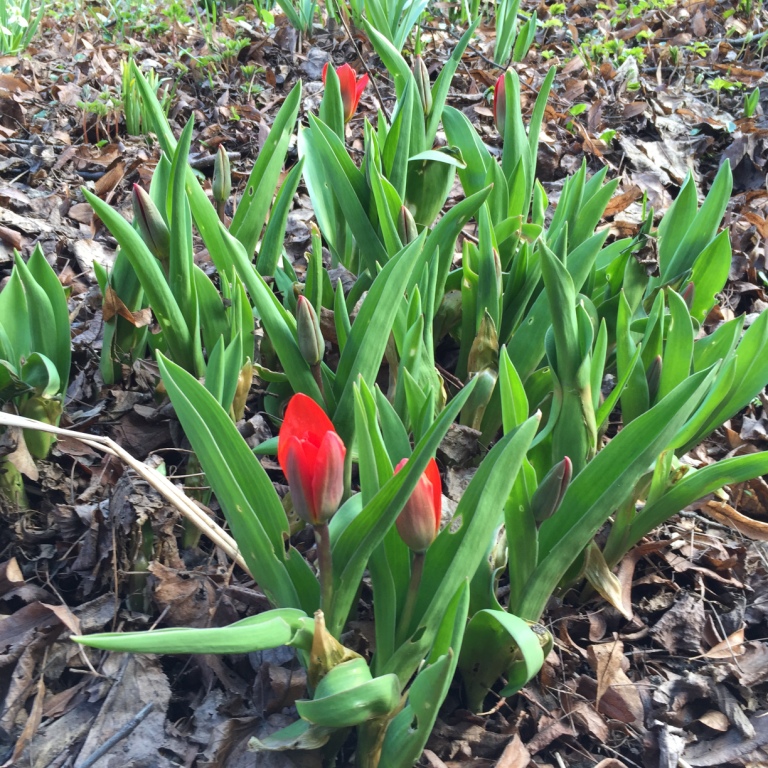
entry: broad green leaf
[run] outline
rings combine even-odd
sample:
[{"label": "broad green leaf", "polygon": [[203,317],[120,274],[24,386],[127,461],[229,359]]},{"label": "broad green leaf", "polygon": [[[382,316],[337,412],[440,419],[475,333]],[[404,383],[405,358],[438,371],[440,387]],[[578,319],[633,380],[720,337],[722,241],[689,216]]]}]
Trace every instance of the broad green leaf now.
[{"label": "broad green leaf", "polygon": [[249,177],[244,193],[239,202],[229,230],[243,245],[249,260],[255,252],[256,246],[273,199],[297,116],[301,98],[301,83],[299,82],[291,91],[276,116],[267,138]]},{"label": "broad green leaf", "polygon": [[[764,451],[747,455],[721,459],[701,469],[691,471],[675,484],[655,502],[647,505],[638,512],[631,524],[627,541],[627,548],[631,547],[652,530],[689,505],[726,485],[739,483],[768,474],[768,452]],[[616,562],[608,562],[612,566]]]},{"label": "broad green leaf", "polygon": [[[35,248],[27,264],[30,273],[38,284],[43,290],[50,304],[53,318],[53,326],[47,330],[52,339],[52,347],[55,351],[55,355],[51,358],[56,367],[63,391],[67,388],[69,379],[71,362],[71,342],[69,312],[65,292],[56,274],[45,258],[42,247],[38,244]],[[9,288],[5,287],[3,293]]]},{"label": "broad green leaf", "polygon": [[424,233],[387,263],[372,284],[351,329],[338,365],[334,392],[338,404],[332,420],[343,440],[347,441],[351,438],[353,427],[353,386],[359,376],[372,388],[379,370],[391,329],[411,273],[415,269],[420,271],[425,259],[424,248]]},{"label": "broad green leaf", "polygon": [[256,267],[260,275],[269,276],[274,274],[282,251],[285,238],[285,231],[289,214],[293,203],[293,199],[301,179],[304,160],[300,159],[298,163],[293,167],[285,179],[276,197],[259,251]]},{"label": "broad green leaf", "polygon": [[119,213],[87,190],[83,189],[84,196],[118,242],[136,272],[154,314],[163,331],[169,354],[186,369],[194,371],[193,342],[189,328],[168,284],[158,262],[150,252],[139,235]]},{"label": "broad green leaf", "polygon": [[512,695],[539,672],[544,662],[544,652],[538,636],[526,621],[507,612],[495,610],[481,610],[474,615],[467,626],[459,664],[459,668],[467,697],[469,709],[474,712],[480,711],[485,697],[500,676],[519,664],[514,680],[510,680],[507,688],[511,688],[506,695]]},{"label": "broad green leaf", "polygon": [[695,288],[690,314],[695,319],[701,324],[716,302],[716,296],[724,287],[730,270],[732,254],[728,230],[722,230],[702,251],[696,258],[692,269],[690,281],[694,284]]},{"label": "broad green leaf", "polygon": [[402,711],[398,713],[388,726],[382,749],[380,765],[390,768],[411,768],[417,761],[432,731],[440,707],[447,693],[455,671],[463,639],[469,601],[469,595],[466,583],[461,586],[442,617],[441,626],[429,659],[429,665],[421,669],[408,690],[407,701]]},{"label": "broad green leaf", "polygon": [[174,654],[244,654],[291,644],[300,629],[311,628],[312,622],[302,610],[284,608],[267,611],[241,620],[226,627],[214,628],[170,628],[141,632],[129,632],[99,633],[82,636],[72,636],[73,640],[83,645],[118,652]]},{"label": "broad green leaf", "polygon": [[299,595],[286,568],[285,540],[289,534],[288,521],[268,475],[240,435],[227,413],[195,378],[159,354],[158,363],[163,380],[176,413],[218,500],[251,573],[270,600],[275,606],[301,608],[311,613],[315,608],[313,596]]}]

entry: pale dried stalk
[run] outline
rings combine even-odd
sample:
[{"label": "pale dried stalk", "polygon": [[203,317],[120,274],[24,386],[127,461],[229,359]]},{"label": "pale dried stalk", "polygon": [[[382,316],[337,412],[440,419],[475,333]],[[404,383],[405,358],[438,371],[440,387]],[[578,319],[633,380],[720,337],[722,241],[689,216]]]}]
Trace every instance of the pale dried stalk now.
[{"label": "pale dried stalk", "polygon": [[0,426],[5,426],[36,430],[73,438],[91,447],[117,457],[128,465],[187,519],[199,528],[216,546],[220,548],[241,567],[249,573],[247,566],[239,552],[237,544],[234,538],[213,521],[188,497],[166,477],[156,470],[137,460],[111,439],[53,426],[31,419],[11,414],[0,412]]}]

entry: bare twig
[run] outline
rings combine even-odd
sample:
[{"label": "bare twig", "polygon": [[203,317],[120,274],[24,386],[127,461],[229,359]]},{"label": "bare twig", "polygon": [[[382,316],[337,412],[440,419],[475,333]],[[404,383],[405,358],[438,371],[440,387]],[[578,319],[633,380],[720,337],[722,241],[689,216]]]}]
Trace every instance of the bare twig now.
[{"label": "bare twig", "polygon": [[90,768],[103,756],[107,754],[109,750],[125,738],[144,720],[154,707],[154,703],[148,703],[130,720],[111,737],[89,756],[84,762],[80,764],[79,768]]},{"label": "bare twig", "polygon": [[110,438],[95,436],[72,430],[56,427],[31,419],[11,414],[0,412],[0,426],[9,426],[46,432],[57,435],[71,437],[91,447],[117,457],[127,464],[186,518],[199,528],[211,541],[250,574],[247,566],[240,553],[235,539],[213,521],[188,497],[167,478],[154,469],[137,460]]}]

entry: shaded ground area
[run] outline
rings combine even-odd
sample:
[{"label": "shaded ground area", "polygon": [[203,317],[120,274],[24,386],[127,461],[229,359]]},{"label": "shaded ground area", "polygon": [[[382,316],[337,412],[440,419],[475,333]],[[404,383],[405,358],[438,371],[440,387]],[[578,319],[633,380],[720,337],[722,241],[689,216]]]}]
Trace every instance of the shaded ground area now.
[{"label": "shaded ground area", "polygon": [[[0,534],[0,761],[18,766],[314,766],[312,755],[249,755],[246,739],[271,732],[295,720],[292,702],[304,695],[305,674],[287,649],[238,657],[137,657],[81,651],[66,639],[73,631],[221,625],[269,607],[258,587],[205,540],[195,545],[177,514],[122,462],[71,439],[61,439],[48,460],[28,469],[29,511],[3,507]],[[104,387],[98,371],[103,315],[121,308],[103,305],[92,263],[112,264],[116,245],[78,191],[83,184],[130,216],[130,185],[148,185],[159,152],[156,143],[127,135],[119,103],[121,62],[131,53],[146,71],[156,71],[177,129],[194,113],[193,166],[210,178],[218,145],[231,153],[235,187],[243,185],[288,88],[300,77],[304,82],[302,115],[318,108],[324,62],[361,64],[358,51],[376,78],[385,111],[394,104],[394,89],[364,35],[318,26],[311,39],[302,38],[279,16],[269,29],[251,7],[221,12],[217,27],[178,4],[162,9],[119,5],[75,10],[44,20],[42,34],[24,57],[0,59],[0,271],[9,275],[14,247],[27,255],[38,241],[71,294],[74,364],[62,426],[111,437],[138,459],[163,464],[178,484],[188,484],[185,440],[167,402],[156,390],[156,366],[148,359],[125,371],[120,386]],[[768,549],[768,486],[759,479],[701,503],[656,532],[628,555],[619,568],[624,613],[582,593],[553,600],[546,617],[557,643],[538,680],[509,701],[489,696],[485,715],[465,712],[458,688],[449,695],[421,765],[522,766],[711,766],[764,764],[768,757]],[[532,53],[518,67],[525,100],[532,101],[549,65],[559,67],[540,143],[539,174],[552,201],[581,160],[622,180],[606,219],[613,236],[634,235],[642,219],[642,193],[658,214],[666,210],[690,171],[704,191],[721,161],[732,162],[735,189],[726,217],[735,253],[728,288],[705,325],[708,332],[740,312],[753,315],[766,308],[765,244],[768,233],[768,88],[759,33],[766,29],[766,11],[741,3],[643,1],[635,4],[579,2],[525,7],[542,21]],[[489,145],[498,146],[488,91],[500,73],[491,63],[494,28],[482,25],[454,79],[448,103],[464,111]],[[766,447],[768,431],[761,399],[686,459],[695,466]],[[424,28],[425,57],[433,80],[460,35],[436,9]],[[302,274],[312,214],[307,193],[300,186],[289,221],[285,248]],[[241,431],[253,446],[276,431],[263,410],[263,391],[256,379]],[[457,501],[474,468],[446,445],[439,456],[448,498]],[[371,651],[370,590],[364,590],[346,644],[365,654]],[[377,93],[369,87],[347,136],[351,153],[361,152],[363,117],[376,118]],[[744,96],[761,88],[757,112],[744,118]],[[313,561],[314,539],[299,530],[296,545]],[[275,461],[264,459],[280,491],[283,480]],[[210,267],[209,255],[200,247],[197,263]],[[152,323],[149,312],[134,321]]]}]

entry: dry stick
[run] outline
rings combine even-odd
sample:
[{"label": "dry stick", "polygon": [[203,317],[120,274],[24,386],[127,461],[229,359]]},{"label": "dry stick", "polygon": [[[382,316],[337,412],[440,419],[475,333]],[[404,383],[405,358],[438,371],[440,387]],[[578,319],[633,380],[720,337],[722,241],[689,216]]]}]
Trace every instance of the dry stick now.
[{"label": "dry stick", "polygon": [[237,541],[217,524],[209,519],[188,497],[169,480],[156,470],[137,460],[110,438],[95,436],[72,430],[52,426],[35,420],[6,413],[0,413],[0,425],[47,432],[55,435],[73,437],[88,446],[115,456],[127,464],[185,517],[198,527],[214,543],[247,572],[252,576],[245,562],[239,552]]},{"label": "dry stick", "polygon": [[154,703],[148,703],[130,720],[111,737],[106,741],[87,758],[80,766],[80,768],[90,768],[114,746],[129,735],[146,717],[154,707]]},{"label": "dry stick", "polygon": [[334,0],[335,4],[337,8],[342,25],[351,43],[355,50],[357,56],[360,60],[373,86],[380,105],[388,121],[391,121],[391,116],[386,107],[383,99],[379,91],[377,83],[373,75],[361,53],[347,24],[339,4],[339,0]]}]

